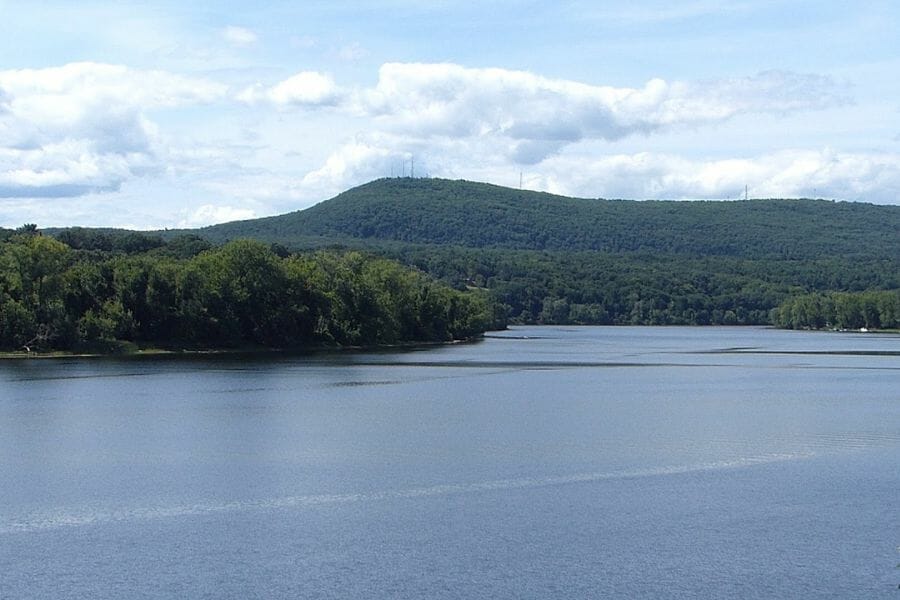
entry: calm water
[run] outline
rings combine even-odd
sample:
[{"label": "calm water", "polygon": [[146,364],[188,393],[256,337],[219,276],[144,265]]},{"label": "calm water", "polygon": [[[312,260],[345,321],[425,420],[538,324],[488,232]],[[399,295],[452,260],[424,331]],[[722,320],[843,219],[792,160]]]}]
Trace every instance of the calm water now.
[{"label": "calm water", "polygon": [[28,360],[0,362],[0,598],[727,598],[900,598],[900,336],[793,332],[746,328],[546,328],[515,328],[474,344],[400,352],[248,357]]}]

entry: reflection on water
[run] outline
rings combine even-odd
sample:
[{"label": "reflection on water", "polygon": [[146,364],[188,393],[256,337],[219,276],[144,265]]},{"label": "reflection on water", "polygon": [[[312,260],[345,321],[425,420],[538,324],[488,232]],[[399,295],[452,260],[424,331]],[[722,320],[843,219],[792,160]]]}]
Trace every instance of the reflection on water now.
[{"label": "reflection on water", "polygon": [[390,351],[6,361],[0,364],[0,591],[0,598],[200,597],[519,597],[872,597],[897,586],[894,550],[900,525],[895,508],[900,458],[900,336],[776,331],[756,328],[545,328],[494,333],[480,343]]}]

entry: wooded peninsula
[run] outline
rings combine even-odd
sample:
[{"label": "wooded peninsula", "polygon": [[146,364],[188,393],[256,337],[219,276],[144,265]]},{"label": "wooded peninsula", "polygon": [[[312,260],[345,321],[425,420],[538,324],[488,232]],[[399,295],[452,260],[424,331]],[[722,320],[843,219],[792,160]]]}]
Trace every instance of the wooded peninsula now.
[{"label": "wooded peninsula", "polygon": [[93,353],[127,352],[142,347],[173,349],[288,348],[388,345],[409,342],[442,342],[472,338],[493,326],[490,301],[485,293],[457,291],[397,262],[353,252],[280,256],[266,244],[249,240],[235,241],[214,249],[200,238],[177,238],[168,244],[136,234],[123,242],[141,247],[157,245],[154,249],[136,252],[74,249],[60,241],[28,228],[7,238],[0,246],[0,347],[7,350],[64,350]]}]

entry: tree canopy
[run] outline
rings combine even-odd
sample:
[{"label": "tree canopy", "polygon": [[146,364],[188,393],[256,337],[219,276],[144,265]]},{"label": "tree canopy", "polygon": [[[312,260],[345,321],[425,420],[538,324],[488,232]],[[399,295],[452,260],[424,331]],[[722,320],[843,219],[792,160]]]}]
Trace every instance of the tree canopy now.
[{"label": "tree canopy", "polygon": [[357,241],[442,245],[484,249],[657,254],[698,257],[714,256],[755,259],[811,260],[834,256],[900,259],[900,207],[809,199],[754,199],[746,201],[646,201],[573,198],[474,182],[428,179],[393,178],[377,180],[350,190],[304,210],[283,215],[217,225],[194,232],[218,244],[236,238],[250,238],[292,246]]},{"label": "tree canopy", "polygon": [[485,293],[458,291],[437,282],[425,274],[386,259],[355,252],[320,252],[282,257],[267,244],[243,239],[192,254],[203,245],[196,240],[179,238],[172,248],[139,240],[107,250],[80,242],[78,249],[33,230],[16,232],[0,243],[0,349],[109,351],[140,345],[174,348],[292,347],[316,345],[371,345],[423,341],[447,341],[477,336],[495,324],[495,310]]},{"label": "tree canopy", "polygon": [[[359,251],[395,260],[429,275],[460,291],[476,289],[490,294],[512,323],[607,324],[772,324],[772,310],[790,298],[807,294],[900,290],[900,207],[806,199],[715,202],[634,201],[572,198],[465,181],[397,178],[378,180],[353,189],[303,211],[187,231],[142,233],[144,246],[166,240],[165,244],[148,251],[152,256],[187,259],[215,244],[246,238],[263,241],[281,258],[297,251]],[[142,240],[127,237],[136,233],[111,230],[62,230],[55,235],[75,235],[81,252],[128,254]]]},{"label": "tree canopy", "polygon": [[900,289],[891,291],[841,292],[820,293],[799,295],[789,298],[773,311],[773,323],[780,327],[794,329],[823,329],[827,328],[845,330],[874,329],[900,329]]}]

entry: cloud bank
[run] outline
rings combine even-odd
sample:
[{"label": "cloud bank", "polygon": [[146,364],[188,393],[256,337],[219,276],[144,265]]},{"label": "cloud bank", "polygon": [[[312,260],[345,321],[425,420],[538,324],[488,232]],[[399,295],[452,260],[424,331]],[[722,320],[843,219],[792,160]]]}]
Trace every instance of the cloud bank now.
[{"label": "cloud bank", "polygon": [[75,196],[93,192],[116,190],[125,181],[161,167],[158,128],[146,115],[150,111],[211,102],[226,96],[227,86],[210,81],[189,78],[160,71],[141,71],[118,65],[84,62],[52,68],[0,71],[0,197],[46,197]]},{"label": "cloud bank", "polygon": [[[154,177],[177,179],[176,189],[199,191],[194,205],[174,208],[172,225],[203,225],[308,205],[373,178],[410,173],[413,158],[417,175],[473,179],[516,187],[521,171],[525,187],[584,197],[665,198],[738,198],[747,184],[755,197],[818,196],[895,203],[900,199],[900,154],[845,151],[823,148],[774,149],[754,156],[741,152],[728,159],[704,157],[701,150],[628,152],[671,133],[686,134],[750,115],[786,115],[837,108],[849,102],[847,90],[827,76],[772,70],[745,77],[699,81],[650,80],[638,87],[603,86],[498,68],[471,68],[449,63],[388,63],[381,66],[371,86],[343,85],[328,73],[304,69],[275,82],[227,85],[210,79],[102,63],[81,62],[53,68],[0,71],[0,198],[61,198],[113,192],[139,177],[149,190]],[[251,31],[222,31],[234,44],[253,43]],[[190,113],[191,133],[184,136],[178,127],[187,108],[204,107]],[[313,122],[318,139],[298,133]]]},{"label": "cloud bank", "polygon": [[827,108],[847,102],[842,89],[828,77],[771,70],[750,77],[699,82],[670,82],[655,78],[639,88],[596,86],[568,80],[546,78],[529,72],[493,68],[477,69],[451,64],[390,63],[381,66],[377,83],[371,88],[341,89],[329,76],[314,72],[302,72],[270,87],[259,85],[244,91],[239,97],[245,101],[268,101],[277,106],[333,106],[372,120],[377,129],[415,139],[450,138],[502,138],[512,142],[506,156],[519,164],[534,164],[568,145],[584,140],[614,141],[637,134],[648,134],[679,127],[695,127],[720,123],[744,113],[787,113]]},{"label": "cloud bank", "polygon": [[384,121],[389,128],[425,135],[475,135],[498,134],[514,139],[572,142],[587,138],[613,140],[640,133],[651,133],[669,127],[705,125],[723,121],[743,113],[787,112],[819,109],[841,103],[842,99],[837,87],[827,77],[770,71],[752,77],[695,83],[650,80],[642,88],[622,88],[592,85],[566,80],[544,78],[529,72],[498,69],[472,69],[450,64],[387,64],[381,67],[377,86],[361,93],[363,111]]},{"label": "cloud bank", "polygon": [[[479,149],[457,140],[418,152],[417,171],[442,177],[475,179],[516,187],[522,172],[524,188],[572,196],[641,199],[737,199],[743,197],[746,185],[752,198],[821,197],[895,204],[900,196],[900,154],[864,153],[842,153],[827,148],[819,150],[791,149],[743,158],[715,159],[693,159],[666,153],[645,152],[596,156],[589,153],[568,153],[547,158],[531,168],[520,171],[510,169],[511,165],[489,149]],[[357,140],[335,151],[321,168],[308,174],[303,181],[322,190],[340,190],[387,174],[390,167],[399,175],[401,165],[408,164],[412,154],[391,144],[392,138],[380,137],[367,144]]]},{"label": "cloud bank", "polygon": [[551,159],[546,165],[546,174],[537,183],[557,192],[577,195],[625,198],[704,199],[735,199],[743,197],[745,185],[749,187],[749,196],[760,198],[793,197],[817,197],[888,202],[895,201],[900,190],[900,155],[846,153],[824,150],[785,150],[750,158],[715,160],[699,160],[664,154],[642,153],[594,158],[582,157],[571,160]]}]

